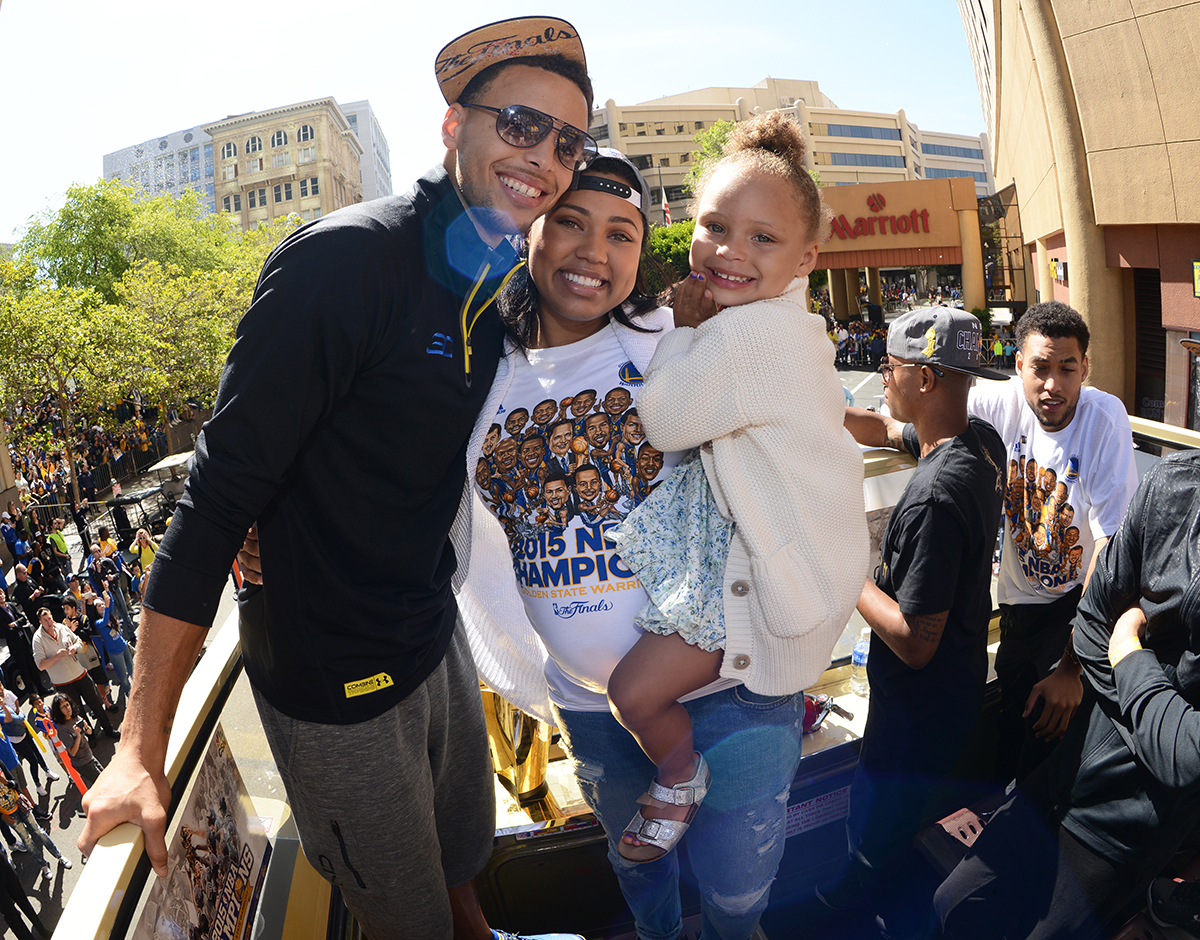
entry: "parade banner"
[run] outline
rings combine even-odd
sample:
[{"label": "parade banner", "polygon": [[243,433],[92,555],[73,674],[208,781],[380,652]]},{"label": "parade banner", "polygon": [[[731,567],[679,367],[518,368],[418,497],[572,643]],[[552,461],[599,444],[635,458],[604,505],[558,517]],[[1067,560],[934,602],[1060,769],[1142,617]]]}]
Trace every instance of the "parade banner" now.
[{"label": "parade banner", "polygon": [[271,846],[248,795],[219,724],[197,773],[193,789],[168,840],[168,877],[155,880],[132,938],[136,940],[155,940],[199,938],[206,940],[246,940],[250,937]]}]

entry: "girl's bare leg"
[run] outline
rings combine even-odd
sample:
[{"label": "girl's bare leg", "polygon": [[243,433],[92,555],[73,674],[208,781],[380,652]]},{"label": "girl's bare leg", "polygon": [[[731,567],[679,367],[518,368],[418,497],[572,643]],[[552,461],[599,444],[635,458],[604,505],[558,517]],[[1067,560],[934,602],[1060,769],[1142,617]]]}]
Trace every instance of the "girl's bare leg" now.
[{"label": "girl's bare leg", "polygon": [[[616,667],[609,680],[608,695],[613,715],[635,738],[645,753],[657,765],[657,782],[668,787],[690,779],[696,770],[691,721],[686,709],[676,700],[718,679],[723,655],[721,651],[708,652],[688,644],[676,634],[665,636],[646,632]],[[643,815],[683,820],[687,817],[690,806],[643,807]],[[626,841],[637,842],[626,835]]]}]

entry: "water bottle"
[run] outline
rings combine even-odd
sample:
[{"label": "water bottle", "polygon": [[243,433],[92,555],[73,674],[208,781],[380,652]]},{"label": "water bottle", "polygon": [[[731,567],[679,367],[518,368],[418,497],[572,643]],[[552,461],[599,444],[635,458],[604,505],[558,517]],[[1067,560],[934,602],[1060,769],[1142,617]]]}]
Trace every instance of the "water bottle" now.
[{"label": "water bottle", "polygon": [[850,683],[851,689],[855,694],[865,697],[869,697],[869,687],[867,675],[867,664],[869,652],[871,633],[871,628],[863,628],[858,639],[854,645],[852,653],[852,669]]}]

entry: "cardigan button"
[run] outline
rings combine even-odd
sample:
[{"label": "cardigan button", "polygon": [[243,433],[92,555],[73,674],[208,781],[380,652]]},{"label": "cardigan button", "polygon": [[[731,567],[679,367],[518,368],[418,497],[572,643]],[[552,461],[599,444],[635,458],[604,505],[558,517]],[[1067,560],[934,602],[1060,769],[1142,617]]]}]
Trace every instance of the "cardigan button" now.
[{"label": "cardigan button", "polygon": [[733,658],[733,667],[738,670],[745,670],[750,664],[750,657],[745,654],[739,654]]},{"label": "cardigan button", "polygon": [[731,590],[734,595],[740,597],[746,596],[750,591],[750,586],[745,580],[736,580],[731,585]]}]

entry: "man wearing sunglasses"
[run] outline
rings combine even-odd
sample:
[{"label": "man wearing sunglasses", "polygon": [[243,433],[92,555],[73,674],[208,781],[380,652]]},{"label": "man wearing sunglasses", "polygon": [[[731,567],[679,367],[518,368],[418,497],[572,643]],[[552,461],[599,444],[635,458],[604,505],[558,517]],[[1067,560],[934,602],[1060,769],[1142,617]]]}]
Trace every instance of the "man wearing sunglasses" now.
[{"label": "man wearing sunglasses", "polygon": [[[269,258],[227,363],[214,413],[198,439],[185,495],[159,550],[145,599],[138,659],[123,748],[87,798],[89,819],[79,843],[89,854],[97,838],[123,820],[141,825],[154,870],[166,876],[165,822],[169,791],[162,767],[174,708],[212,620],[231,563],[251,524],[257,521],[263,564],[262,585],[244,588],[239,599],[243,662],[310,861],[335,885],[371,939],[492,938],[470,883],[490,856],[494,831],[494,789],[475,668],[457,619],[451,581],[458,563],[448,537],[465,486],[465,445],[498,366],[503,333],[493,302],[518,262],[510,236],[523,232],[558,199],[596,148],[585,132],[593,99],[582,45],[569,22],[540,16],[489,24],[457,38],[438,54],[434,70],[448,107],[441,126],[445,162],[418,180],[410,193],[340,210],[291,234]],[[379,542],[347,569],[328,544],[358,544],[362,517],[396,519],[403,537]],[[310,513],[332,493],[343,508],[314,530]]]},{"label": "man wearing sunglasses", "polygon": [[844,424],[860,444],[905,450],[918,459],[918,465],[889,518],[875,580],[866,582],[857,609],[873,630],[868,667],[870,702],[858,766],[851,786],[848,832],[851,861],[844,880],[817,885],[818,901],[835,910],[862,909],[882,917],[890,936],[914,934],[913,915],[931,920],[934,883],[915,885],[911,876],[928,868],[908,856],[933,785],[948,777],[979,715],[987,672],[986,637],[991,612],[990,585],[993,552],[1003,500],[1003,444],[990,424],[967,415],[967,398],[973,376],[994,377],[1001,374],[979,366],[980,323],[972,314],[937,306],[906,313],[890,324],[886,361],[881,365],[889,416],[849,407]]}]

